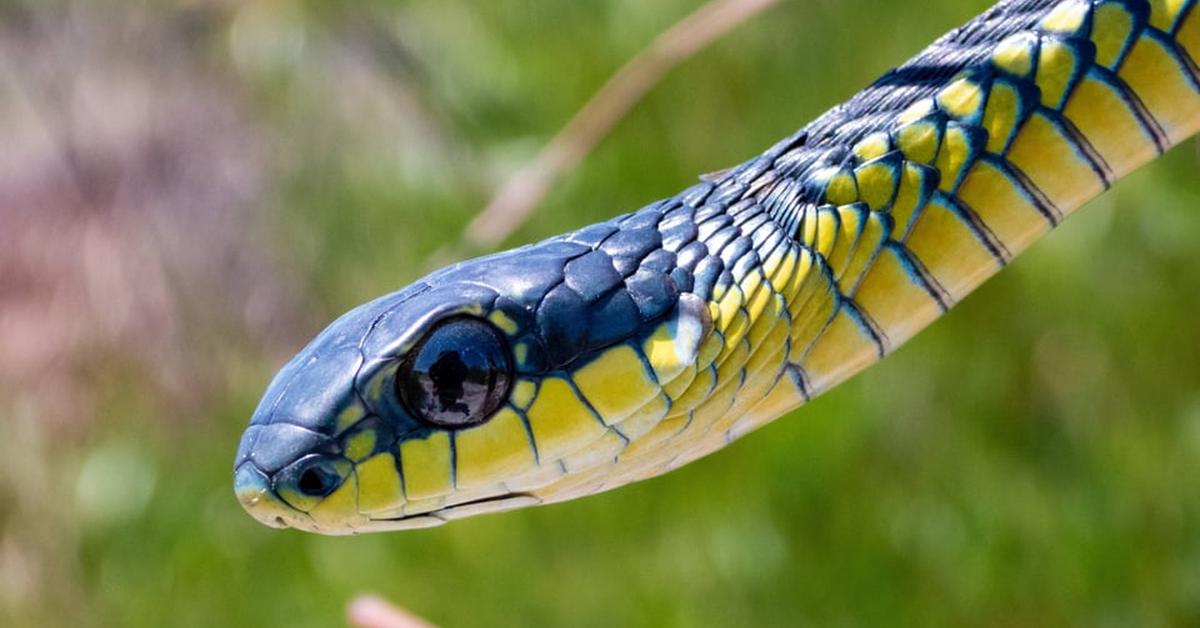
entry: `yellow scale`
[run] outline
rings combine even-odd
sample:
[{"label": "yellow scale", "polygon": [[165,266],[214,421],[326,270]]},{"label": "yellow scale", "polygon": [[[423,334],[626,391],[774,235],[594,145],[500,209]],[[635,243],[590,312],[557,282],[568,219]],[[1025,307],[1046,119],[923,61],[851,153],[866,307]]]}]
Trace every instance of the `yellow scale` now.
[{"label": "yellow scale", "polygon": [[[824,204],[806,209],[794,242],[777,248],[739,283],[715,291],[709,303],[687,294],[672,317],[654,330],[640,347],[619,344],[567,377],[517,381],[510,405],[484,425],[402,444],[398,461],[388,452],[357,463],[363,512],[422,512],[496,490],[494,477],[508,477],[503,488],[556,502],[655,475],[717,449],[865,368],[922,329],[1117,177],[1154,158],[1163,149],[1200,131],[1200,92],[1191,73],[1200,57],[1200,10],[1184,0],[1152,0],[1148,29],[1140,29],[1121,3],[1066,0],[1048,14],[1035,32],[1020,32],[996,45],[990,58],[993,79],[984,84],[965,74],[903,112],[892,132],[871,134],[853,147],[854,166],[826,171]],[[1095,62],[1061,39],[1086,29],[1090,10]],[[772,187],[768,181],[757,187],[761,199]]]}]

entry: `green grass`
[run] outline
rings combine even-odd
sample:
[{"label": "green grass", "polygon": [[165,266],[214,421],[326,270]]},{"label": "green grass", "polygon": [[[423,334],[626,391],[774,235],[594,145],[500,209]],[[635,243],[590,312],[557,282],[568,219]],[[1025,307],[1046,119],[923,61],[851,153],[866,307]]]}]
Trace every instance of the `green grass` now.
[{"label": "green grass", "polygon": [[[43,566],[52,586],[6,602],[17,625],[325,626],[339,623],[348,598],[373,591],[449,626],[938,625],[1170,626],[1200,623],[1200,246],[1200,157],[1191,141],[1095,201],[893,357],[847,384],[714,455],[661,478],[576,502],[459,522],[433,530],[350,538],[326,538],[260,527],[241,511],[231,492],[231,461],[242,428],[282,355],[263,354],[218,336],[224,386],[200,416],[178,416],[128,378],[101,379],[97,424],[74,445],[57,448],[50,436],[26,435],[49,496],[44,509],[13,500],[15,517],[25,518],[58,562]],[[197,45],[246,94],[281,163],[274,220],[273,256],[301,278],[314,324],[421,276],[431,253],[456,237],[499,179],[536,150],[619,64],[698,2],[374,1],[353,9],[281,1],[250,25],[234,16]],[[638,207],[762,150],[987,5],[985,1],[874,2],[788,2],[736,31],[671,74],[551,196],[509,244],[528,242]],[[370,52],[354,55],[366,16],[404,43],[413,62],[390,70]],[[231,33],[281,24],[302,34],[302,47],[257,58]],[[111,485],[103,499],[76,498],[79,488]],[[11,441],[24,424],[16,421],[0,433]]]}]

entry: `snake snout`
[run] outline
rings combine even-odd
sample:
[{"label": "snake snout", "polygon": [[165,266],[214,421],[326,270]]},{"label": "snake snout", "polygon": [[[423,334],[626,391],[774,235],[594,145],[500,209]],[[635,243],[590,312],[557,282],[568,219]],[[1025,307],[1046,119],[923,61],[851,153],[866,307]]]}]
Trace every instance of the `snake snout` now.
[{"label": "snake snout", "polygon": [[298,513],[281,501],[272,489],[269,477],[252,462],[247,461],[237,468],[234,479],[234,490],[239,502],[246,511],[257,520],[266,525],[278,528],[286,528]]},{"label": "snake snout", "polygon": [[351,463],[337,454],[337,448],[332,439],[307,428],[287,422],[254,425],[244,434],[235,463],[234,488],[238,500],[250,515],[268,526],[310,529],[315,526],[310,512],[344,485],[353,471]]}]

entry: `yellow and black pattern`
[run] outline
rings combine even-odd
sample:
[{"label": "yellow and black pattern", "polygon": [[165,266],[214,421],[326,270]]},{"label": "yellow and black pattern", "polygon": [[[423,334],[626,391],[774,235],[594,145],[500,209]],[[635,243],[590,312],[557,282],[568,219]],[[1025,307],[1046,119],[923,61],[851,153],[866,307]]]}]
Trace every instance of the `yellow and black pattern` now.
[{"label": "yellow and black pattern", "polygon": [[[1002,2],[759,157],[634,213],[535,245],[447,268],[402,291],[363,306],[337,321],[279,374],[254,417],[236,461],[238,493],[250,511],[265,522],[330,533],[421,527],[464,516],[578,497],[657,475],[719,448],[879,360],[951,307],[1069,214],[1125,174],[1200,130],[1200,11],[1197,0],[1017,0]],[[406,367],[438,324],[463,319],[485,321],[510,361],[504,398],[485,420],[447,428],[424,421],[397,394]]]},{"label": "yellow and black pattern", "polygon": [[[706,294],[714,323],[712,365],[697,364],[713,375],[690,386],[649,439],[616,456],[610,467],[594,470],[583,492],[658,473],[706,453],[834,385],[887,354],[983,282],[1082,203],[1106,189],[1112,181],[1200,129],[1200,73],[1193,57],[1200,58],[1200,18],[1192,2],[1093,2],[1078,0],[1059,4],[1028,28],[1017,30],[990,47],[986,58],[961,70],[930,95],[914,99],[882,130],[866,133],[845,152],[834,146],[822,159],[829,165],[789,178],[787,161],[813,149],[804,143],[773,158],[772,168],[751,179],[743,170],[729,175],[749,179],[739,200],[726,213],[734,218],[761,207],[793,237],[786,243],[763,249],[749,273]],[[703,240],[710,251],[723,251],[727,244],[714,237]],[[804,203],[802,187],[819,190],[814,203]],[[1020,19],[998,10],[991,20]],[[656,438],[670,438],[674,446],[661,449]],[[878,98],[870,89],[858,98]],[[738,233],[751,236],[754,224]]]}]

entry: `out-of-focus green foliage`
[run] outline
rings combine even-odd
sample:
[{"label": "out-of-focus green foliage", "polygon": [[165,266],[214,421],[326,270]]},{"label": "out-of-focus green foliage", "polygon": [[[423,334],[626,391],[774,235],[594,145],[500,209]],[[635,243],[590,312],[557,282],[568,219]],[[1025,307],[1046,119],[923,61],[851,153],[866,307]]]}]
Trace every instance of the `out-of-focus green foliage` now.
[{"label": "out-of-focus green foliage", "polygon": [[[1,520],[32,532],[0,541],[0,623],[7,625],[336,626],[351,596],[372,591],[449,626],[932,625],[1182,625],[1200,622],[1200,156],[1191,141],[1114,187],[883,364],[725,450],[667,476],[572,503],[468,520],[432,530],[351,538],[326,538],[261,527],[244,514],[230,492],[231,462],[240,432],[273,371],[296,345],[241,343],[215,325],[195,337],[217,353],[213,398],[177,411],[119,363],[91,379],[95,420],[75,430],[48,429],[16,403],[0,423]],[[307,296],[299,340],[348,307],[406,284],[430,269],[429,256],[454,240],[497,183],[536,151],[619,65],[699,2],[623,0],[431,0],[331,3],[272,0],[265,2],[111,3],[110,11],[151,23],[193,20],[188,39],[160,60],[168,67],[184,54],[220,77],[263,139],[268,180],[254,210],[271,225],[253,240]],[[639,207],[765,148],[989,4],[984,0],[786,2],[730,34],[673,72],[553,194],[509,245],[530,241]],[[193,307],[240,308],[219,291],[192,294]]]}]

